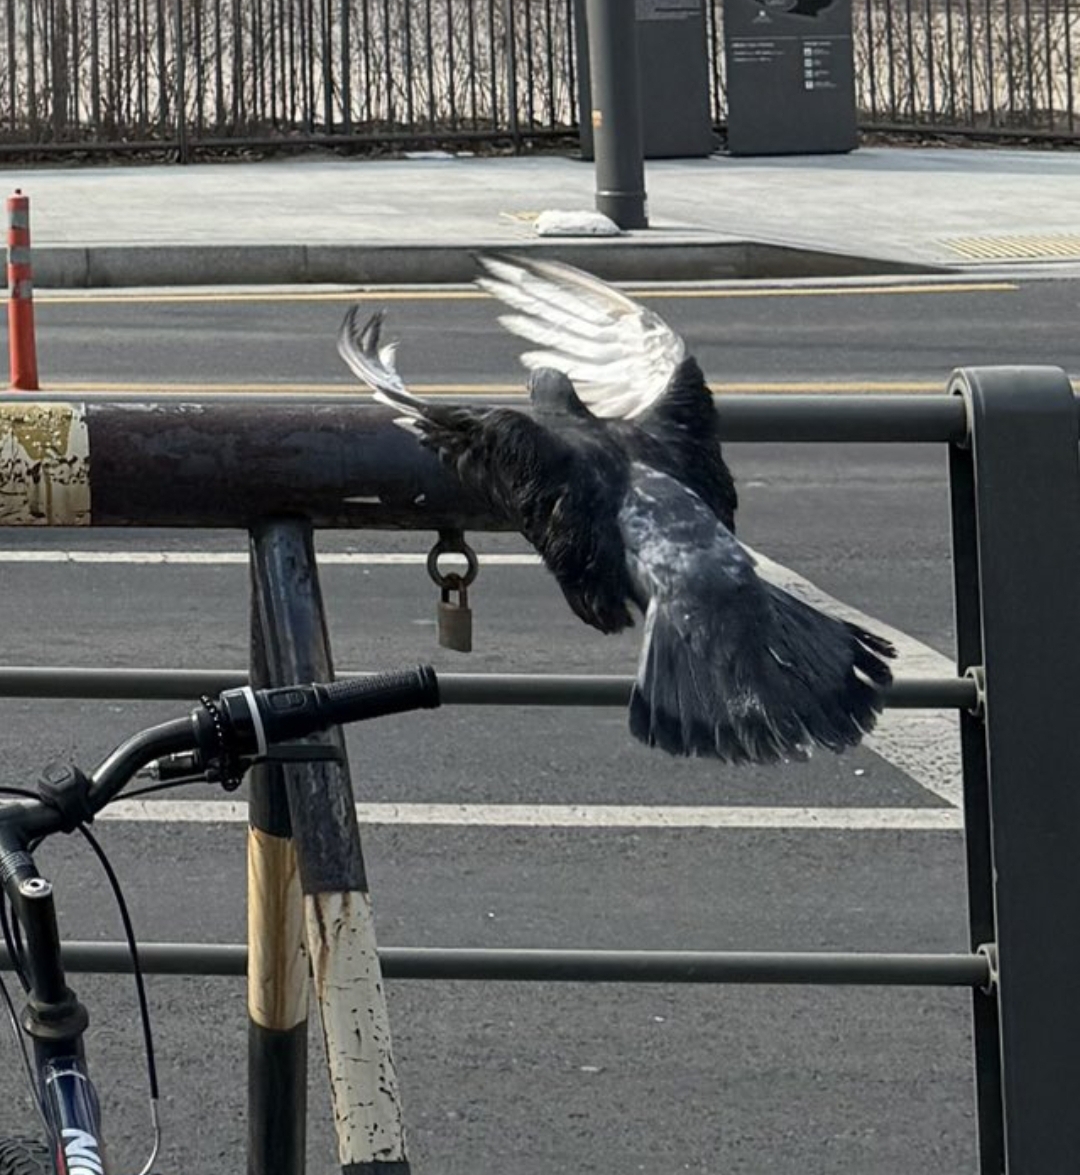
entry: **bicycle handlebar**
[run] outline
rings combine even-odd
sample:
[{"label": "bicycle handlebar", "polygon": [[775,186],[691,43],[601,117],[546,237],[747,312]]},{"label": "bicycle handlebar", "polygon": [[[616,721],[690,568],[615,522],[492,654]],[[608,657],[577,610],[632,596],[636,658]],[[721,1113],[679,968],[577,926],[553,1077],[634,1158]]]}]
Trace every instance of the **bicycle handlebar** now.
[{"label": "bicycle handlebar", "polygon": [[177,719],[143,730],[118,746],[88,777],[73,767],[42,782],[41,799],[21,801],[0,807],[0,883],[7,884],[29,861],[25,849],[33,841],[89,821],[120,793],[135,774],[149,763],[168,755],[194,752],[202,768],[227,762],[252,761],[266,755],[270,747],[340,725],[440,705],[438,682],[432,667],[423,665],[411,670],[371,675],[328,683],[314,683],[258,690],[247,687],[225,691],[192,711],[188,718]]},{"label": "bicycle handlebar", "polygon": [[333,725],[341,725],[416,709],[437,707],[440,701],[436,675],[430,666],[420,666],[413,670],[373,675],[340,681],[253,691],[250,687],[222,692],[220,702],[226,720],[243,739],[255,738],[258,751],[264,753],[266,746],[305,736]]}]

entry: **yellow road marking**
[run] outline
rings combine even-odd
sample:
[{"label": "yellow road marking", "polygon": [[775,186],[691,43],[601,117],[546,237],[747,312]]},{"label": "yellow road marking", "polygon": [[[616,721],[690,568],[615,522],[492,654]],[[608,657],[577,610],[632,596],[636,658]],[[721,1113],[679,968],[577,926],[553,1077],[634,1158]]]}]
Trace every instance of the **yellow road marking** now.
[{"label": "yellow road marking", "polygon": [[[215,382],[215,383],[51,382],[40,390],[49,393],[77,394],[84,392],[92,394],[211,395],[262,394],[337,396],[353,398],[370,396],[368,389],[360,384],[326,383]],[[455,394],[468,395],[503,395],[524,394],[524,381],[514,384],[434,384],[410,383],[409,388],[418,394],[429,395]]]},{"label": "yellow road marking", "polygon": [[[382,290],[366,288],[346,291],[233,291],[213,292],[121,293],[72,295],[36,292],[35,300],[43,304],[57,305],[224,303],[454,301],[487,300],[491,296],[481,291],[462,289]],[[675,288],[628,288],[627,292],[635,297],[655,299],[731,299],[992,293],[1015,292],[1020,286],[1007,282],[970,282],[820,287],[691,289]]]},{"label": "yellow road marking", "polygon": [[[42,392],[69,394],[179,395],[196,396],[229,395],[308,395],[362,398],[370,395],[365,388],[337,383],[258,383],[248,382],[226,383],[159,383],[53,382],[42,388]],[[718,381],[709,384],[716,394],[853,394],[868,393],[901,394],[945,393],[946,377],[933,380],[863,380],[749,381]],[[423,396],[455,395],[477,397],[524,396],[524,383],[418,383],[409,384],[411,391]]]},{"label": "yellow road marking", "polygon": [[[370,399],[367,388],[333,383],[157,383],[51,382],[40,389],[41,393],[77,396],[89,395],[214,397],[234,395],[311,396],[350,399]],[[716,395],[774,395],[945,394],[947,377],[930,380],[874,380],[736,381],[710,381],[709,386]],[[524,382],[514,384],[492,383],[410,383],[410,391],[426,397],[453,396],[480,398],[525,398]],[[1069,376],[1075,388],[1080,394],[1080,376]]]},{"label": "yellow road marking", "polygon": [[1020,288],[1017,283],[1001,282],[980,282],[976,283],[939,283],[858,286],[767,288],[709,290],[705,289],[665,290],[652,291],[643,289],[635,292],[637,296],[664,298],[723,298],[860,296],[867,295],[910,295],[994,292],[1015,292]]}]

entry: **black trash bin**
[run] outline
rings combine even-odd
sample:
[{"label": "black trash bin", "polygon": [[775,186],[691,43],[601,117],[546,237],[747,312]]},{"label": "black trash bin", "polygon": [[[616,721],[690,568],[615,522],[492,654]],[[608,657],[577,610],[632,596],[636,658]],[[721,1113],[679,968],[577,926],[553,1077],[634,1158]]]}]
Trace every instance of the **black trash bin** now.
[{"label": "black trash bin", "polygon": [[728,110],[727,148],[732,154],[747,155],[848,152],[858,146],[854,77],[851,0],[724,0],[724,31]]},{"label": "black trash bin", "polygon": [[[636,3],[636,16],[644,157],[649,158],[701,157],[712,153],[717,143],[712,129],[709,93],[708,47],[703,0],[610,0],[614,3]],[[575,0],[574,6],[581,152],[584,159],[593,159],[592,109],[585,0]]]}]

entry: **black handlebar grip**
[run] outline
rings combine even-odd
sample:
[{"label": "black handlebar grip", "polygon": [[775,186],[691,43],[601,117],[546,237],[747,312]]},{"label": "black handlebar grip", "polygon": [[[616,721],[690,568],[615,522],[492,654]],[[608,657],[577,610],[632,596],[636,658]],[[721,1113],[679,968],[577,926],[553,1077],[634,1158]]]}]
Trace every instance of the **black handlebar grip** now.
[{"label": "black handlebar grip", "polygon": [[341,680],[326,684],[316,684],[314,687],[321,714],[332,723],[341,724],[418,709],[439,707],[441,701],[436,674],[431,666],[421,665],[414,669]]},{"label": "black handlebar grip", "polygon": [[423,708],[439,707],[440,699],[436,674],[430,666],[419,666],[411,670],[371,675],[324,684],[320,683],[256,691],[256,697],[266,741],[276,743],[303,737],[328,727]]}]

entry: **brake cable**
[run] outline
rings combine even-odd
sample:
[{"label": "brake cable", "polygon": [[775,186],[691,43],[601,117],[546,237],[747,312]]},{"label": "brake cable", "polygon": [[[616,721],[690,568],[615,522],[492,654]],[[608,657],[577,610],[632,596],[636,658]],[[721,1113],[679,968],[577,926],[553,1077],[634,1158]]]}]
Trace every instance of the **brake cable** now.
[{"label": "brake cable", "polygon": [[80,824],[78,829],[100,861],[113,892],[130,953],[142,1026],[149,1088],[153,1143],[151,1153],[138,1175],[148,1175],[159,1154],[162,1138],[159,1110],[159,1089],[153,1036],[144,976],[139,958],[135,933],[129,910],[118,878],[103,848],[88,828]]}]

